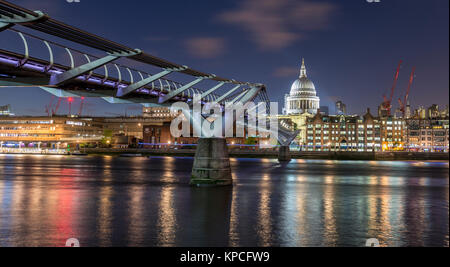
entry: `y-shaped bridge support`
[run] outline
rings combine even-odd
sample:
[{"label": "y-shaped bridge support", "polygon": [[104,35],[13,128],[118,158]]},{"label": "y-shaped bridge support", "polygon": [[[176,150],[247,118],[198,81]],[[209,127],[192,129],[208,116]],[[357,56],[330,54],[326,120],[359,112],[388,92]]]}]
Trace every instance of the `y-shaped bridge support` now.
[{"label": "y-shaped bridge support", "polygon": [[[205,138],[203,137],[199,139],[192,172],[191,180],[190,184],[196,186],[219,186],[232,185],[232,175],[228,150],[228,146],[225,138]],[[246,94],[240,96],[240,101],[243,105],[254,99],[261,90],[261,87],[254,87],[244,92]],[[184,111],[184,114],[190,116],[190,111]],[[231,90],[233,91],[237,90],[236,87]],[[200,101],[200,99],[194,99],[194,101]],[[190,117],[191,122],[194,123]]]},{"label": "y-shaped bridge support", "polygon": [[280,163],[287,162],[291,162],[290,145],[293,141],[299,134],[300,130],[295,131],[292,133],[284,129],[283,129],[282,125],[279,125],[279,139],[280,144],[279,151],[278,159]]}]

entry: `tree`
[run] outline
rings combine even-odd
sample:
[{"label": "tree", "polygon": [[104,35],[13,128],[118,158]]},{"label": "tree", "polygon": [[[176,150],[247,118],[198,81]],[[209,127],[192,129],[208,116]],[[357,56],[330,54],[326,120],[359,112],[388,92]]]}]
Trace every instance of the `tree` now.
[{"label": "tree", "polygon": [[245,145],[256,145],[257,143],[257,141],[255,137],[248,137],[245,142]]},{"label": "tree", "polygon": [[110,146],[112,140],[113,132],[112,130],[104,130],[103,137],[101,140],[101,144],[104,146]]}]

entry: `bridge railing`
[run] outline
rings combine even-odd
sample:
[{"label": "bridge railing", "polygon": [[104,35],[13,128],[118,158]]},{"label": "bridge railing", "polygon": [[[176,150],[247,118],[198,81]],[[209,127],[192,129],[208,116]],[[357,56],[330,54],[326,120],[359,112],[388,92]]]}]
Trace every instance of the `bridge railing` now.
[{"label": "bridge railing", "polygon": [[[7,50],[22,55],[23,59],[18,65],[24,64],[32,57],[47,61],[46,72],[57,66],[63,66],[67,69],[71,69],[98,59],[99,57],[52,41],[46,40],[35,35],[14,29],[9,29],[1,33],[2,37],[0,40],[0,49]],[[102,67],[94,70],[89,75],[96,74],[101,76],[105,79],[110,79],[116,82],[118,87],[120,85],[124,86],[132,84],[152,75],[145,71],[117,63],[108,63]],[[176,90],[184,85],[179,82],[163,78],[161,78],[138,91],[141,93],[161,92],[166,93]],[[203,89],[192,87],[183,94],[190,98],[195,94],[200,94],[205,93]],[[211,94],[206,101],[212,101],[218,98],[219,94]]]},{"label": "bridge railing", "polygon": [[[13,48],[23,47],[23,51],[18,54],[8,55],[8,53],[0,54],[0,65],[3,57],[16,63],[16,68],[10,68],[2,85],[2,79],[5,75],[0,72],[0,86],[23,85],[39,86],[51,93],[60,96],[86,96],[101,97],[112,103],[144,103],[160,105],[165,105],[177,101],[188,101],[193,98],[194,94],[202,94],[202,101],[207,102],[216,101],[222,103],[229,100],[243,102],[250,102],[258,98],[266,103],[269,110],[269,102],[265,86],[258,83],[243,82],[196,70],[184,65],[171,62],[146,53],[139,49],[134,49],[58,21],[39,11],[32,11],[9,2],[0,0],[0,35],[11,32],[18,35],[23,45],[18,45]],[[17,74],[28,73],[37,69],[41,71],[37,80],[33,75],[11,81]],[[40,49],[45,51],[34,58],[30,48],[31,42],[38,42]],[[190,76],[188,82],[180,82],[168,78],[180,74]],[[147,71],[138,70],[136,66],[152,67],[158,69],[155,73]],[[95,56],[89,53],[84,49],[89,49],[104,52],[103,56]],[[48,37],[58,38],[59,41],[67,42],[72,45],[65,45],[47,40]],[[117,63],[122,60],[132,60],[131,66]],[[201,89],[195,86],[200,83],[207,88]],[[76,45],[84,48],[76,49],[68,46]],[[16,26],[22,27],[27,31],[18,30]],[[63,57],[62,63],[57,59]],[[8,39],[8,43],[15,38]],[[39,37],[45,34],[45,38]],[[19,73],[22,67],[24,71]],[[221,90],[226,93],[220,94]]]}]

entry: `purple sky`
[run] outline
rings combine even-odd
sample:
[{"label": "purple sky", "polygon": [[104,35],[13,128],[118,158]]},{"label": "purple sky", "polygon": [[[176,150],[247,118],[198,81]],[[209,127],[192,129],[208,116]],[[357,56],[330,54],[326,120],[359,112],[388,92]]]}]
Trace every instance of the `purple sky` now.
[{"label": "purple sky", "polygon": [[[383,0],[379,3],[369,3],[365,0],[332,1],[292,0],[232,0],[222,1],[200,0],[193,1],[171,0],[160,1],[122,0],[83,0],[79,3],[69,3],[64,0],[17,0],[13,2],[33,10],[42,10],[54,18],[132,47],[139,48],[154,55],[207,72],[214,73],[224,77],[267,84],[271,101],[279,101],[283,105],[283,98],[298,75],[302,56],[306,61],[309,78],[314,82],[323,105],[333,105],[334,100],[341,100],[346,103],[350,113],[363,113],[368,106],[375,111],[385,90],[391,88],[395,70],[400,59],[404,61],[395,97],[396,100],[406,89],[412,67],[416,66],[416,78],[410,97],[413,106],[421,105],[428,106],[434,103],[444,106],[449,103],[449,0]],[[45,114],[45,106],[50,102],[51,96],[37,88],[4,89],[0,89],[0,105],[11,104],[15,114]],[[134,114],[141,110],[139,105],[112,105],[98,99],[88,99],[84,115],[111,115],[111,113]],[[0,39],[0,47],[10,40]],[[67,107],[63,105],[60,112],[67,112]]]}]

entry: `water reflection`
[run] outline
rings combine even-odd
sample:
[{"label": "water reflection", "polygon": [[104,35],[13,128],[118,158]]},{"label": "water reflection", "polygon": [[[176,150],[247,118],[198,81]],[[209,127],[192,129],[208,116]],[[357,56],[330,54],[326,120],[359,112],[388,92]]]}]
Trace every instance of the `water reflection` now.
[{"label": "water reflection", "polygon": [[323,202],[324,224],[324,229],[323,233],[324,243],[323,245],[328,246],[337,246],[338,235],[336,231],[336,219],[334,209],[336,205],[335,192],[335,187],[333,183],[335,177],[331,176],[327,176],[325,179],[325,183],[326,185],[324,189],[323,196]]},{"label": "water reflection", "polygon": [[378,238],[383,246],[449,246],[448,218],[449,195],[448,162],[353,162],[297,160],[283,165],[273,160],[244,159],[232,160],[234,187],[214,188],[193,188],[188,186],[192,158],[142,158],[132,159],[108,157],[87,157],[83,158],[15,156],[0,156],[0,246],[63,246],[67,238],[79,238],[83,246],[363,246],[367,238]]},{"label": "water reflection", "polygon": [[271,242],[273,239],[272,235],[273,233],[272,228],[271,199],[272,188],[271,187],[271,180],[269,174],[264,174],[262,178],[261,177],[261,182],[259,186],[260,198],[259,197],[258,218],[257,232],[259,239],[259,241],[257,245],[263,247],[267,247],[271,246]]},{"label": "water reflection", "polygon": [[240,242],[239,231],[238,233],[239,221],[239,217],[237,207],[238,194],[239,186],[238,186],[234,188],[232,195],[231,205],[230,218],[230,230],[228,234],[229,236],[229,242],[228,246],[233,247],[239,247]]},{"label": "water reflection", "polygon": [[98,226],[99,242],[100,246],[108,247],[112,245],[111,234],[112,236],[112,228],[111,230],[112,222],[112,214],[113,204],[111,200],[113,194],[113,190],[112,186],[105,185],[107,186],[101,186],[99,194],[98,223],[97,228]]},{"label": "water reflection", "polygon": [[175,232],[176,221],[174,205],[173,203],[174,199],[174,188],[168,187],[163,187],[161,191],[161,195],[160,206],[158,216],[158,223],[157,227],[161,230],[158,231],[158,241],[157,246],[171,246],[175,245],[175,236],[176,230]]}]

